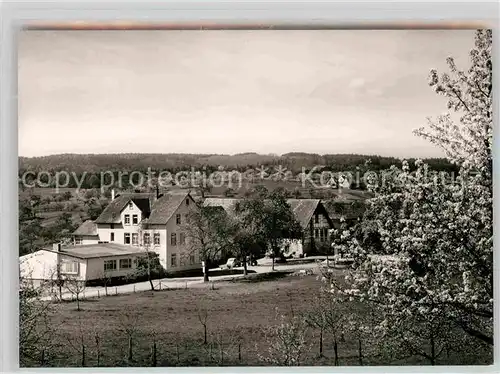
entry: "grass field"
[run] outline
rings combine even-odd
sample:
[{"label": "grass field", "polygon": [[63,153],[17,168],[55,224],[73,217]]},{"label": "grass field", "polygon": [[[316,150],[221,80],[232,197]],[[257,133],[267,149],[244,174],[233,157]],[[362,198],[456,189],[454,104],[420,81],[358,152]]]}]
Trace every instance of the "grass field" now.
[{"label": "grass field", "polygon": [[[309,310],[322,283],[314,276],[283,276],[273,279],[255,279],[221,282],[215,282],[215,289],[203,284],[193,288],[120,295],[81,302],[82,311],[77,312],[75,303],[57,304],[51,323],[57,330],[59,346],[45,353],[44,359],[47,366],[82,366],[81,337],[85,345],[85,366],[97,366],[97,352],[94,333],[98,332],[101,348],[100,366],[150,366],[153,336],[157,342],[157,366],[263,365],[258,354],[265,354],[269,346],[266,340],[266,330],[279,322],[275,318],[277,314],[297,314]],[[304,355],[303,365],[333,365],[333,341],[330,335],[324,334],[324,357],[318,358],[318,331],[311,330],[308,334],[309,349]],[[346,340],[339,344],[340,365],[358,365],[358,342],[346,335]],[[402,361],[385,362],[376,356],[368,356],[364,358],[364,365],[394,364],[426,364],[413,356]],[[458,355],[449,359],[457,364],[485,363],[486,357],[475,357],[477,356]],[[199,319],[199,310],[207,310],[207,326],[208,344],[203,344],[203,327]],[[123,330],[123,326],[134,326],[132,345],[133,359],[128,362],[128,334]]]}]

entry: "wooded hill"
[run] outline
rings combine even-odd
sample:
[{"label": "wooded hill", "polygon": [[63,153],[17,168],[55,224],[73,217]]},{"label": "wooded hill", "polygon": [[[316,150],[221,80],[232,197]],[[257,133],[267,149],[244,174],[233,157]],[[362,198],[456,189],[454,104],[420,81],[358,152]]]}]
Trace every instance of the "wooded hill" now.
[{"label": "wooded hill", "polygon": [[[39,157],[19,157],[19,169],[20,175],[27,170],[34,171],[47,171],[52,172],[65,170],[69,172],[82,173],[94,173],[106,170],[134,171],[161,170],[178,171],[193,167],[199,169],[204,168],[208,171],[214,170],[220,166],[229,169],[243,170],[260,166],[275,165],[280,165],[295,173],[302,172],[302,167],[311,168],[315,166],[322,166],[325,170],[336,171],[351,171],[359,166],[363,166],[369,160],[371,170],[381,170],[386,169],[392,165],[401,165],[401,160],[397,158],[374,155],[350,154],[327,154],[323,155],[308,153],[295,152],[281,155],[249,153],[241,153],[232,155],[222,154],[180,154],[176,153],[154,154],[127,153],[119,154],[61,154]],[[452,171],[456,169],[445,158],[430,158],[425,160],[433,169],[441,171]],[[412,165],[414,159],[407,159]]]}]

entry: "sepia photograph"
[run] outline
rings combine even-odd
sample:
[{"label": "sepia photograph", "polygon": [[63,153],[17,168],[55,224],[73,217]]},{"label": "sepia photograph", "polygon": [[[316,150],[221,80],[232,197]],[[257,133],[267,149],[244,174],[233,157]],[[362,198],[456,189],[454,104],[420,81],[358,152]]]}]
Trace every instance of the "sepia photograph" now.
[{"label": "sepia photograph", "polygon": [[183,29],[24,29],[18,32],[19,354],[21,368],[87,367],[404,366],[493,365],[493,186],[492,31],[488,29],[356,29],[282,28],[270,26],[242,28],[190,27]]}]

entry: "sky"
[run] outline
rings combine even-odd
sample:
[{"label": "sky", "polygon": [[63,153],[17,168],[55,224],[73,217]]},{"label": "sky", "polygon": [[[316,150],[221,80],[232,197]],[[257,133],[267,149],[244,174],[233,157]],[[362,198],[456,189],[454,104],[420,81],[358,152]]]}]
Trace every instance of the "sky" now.
[{"label": "sky", "polygon": [[378,154],[399,157],[439,157],[443,155],[439,149],[411,133],[414,129],[427,125],[427,119],[446,112],[446,101],[434,93],[427,83],[430,69],[446,70],[446,58],[453,55],[460,67],[468,68],[468,52],[473,47],[474,30],[202,30],[94,31],[32,31],[20,31],[18,51],[18,73],[19,155],[38,156],[62,153],[205,153],[230,154],[248,152],[283,154],[289,152]]}]

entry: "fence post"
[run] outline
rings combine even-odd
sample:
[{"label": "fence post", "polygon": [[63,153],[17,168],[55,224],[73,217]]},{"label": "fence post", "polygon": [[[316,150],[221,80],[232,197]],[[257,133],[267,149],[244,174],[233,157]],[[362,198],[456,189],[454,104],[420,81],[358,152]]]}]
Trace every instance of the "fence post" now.
[{"label": "fence post", "polygon": [[42,348],[41,355],[41,366],[45,366],[45,348]]},{"label": "fence post", "polygon": [[162,283],[160,279],[159,281],[159,290],[163,289],[162,288]]},{"label": "fence post", "polygon": [[135,293],[136,292],[135,283],[133,286],[133,292]]},{"label": "fence post", "polygon": [[117,287],[115,285],[115,295],[119,294],[117,292]]},{"label": "fence post", "polygon": [[97,292],[97,297],[100,298],[100,294],[98,289]]}]

